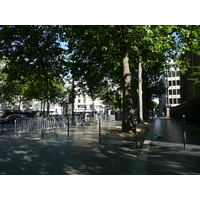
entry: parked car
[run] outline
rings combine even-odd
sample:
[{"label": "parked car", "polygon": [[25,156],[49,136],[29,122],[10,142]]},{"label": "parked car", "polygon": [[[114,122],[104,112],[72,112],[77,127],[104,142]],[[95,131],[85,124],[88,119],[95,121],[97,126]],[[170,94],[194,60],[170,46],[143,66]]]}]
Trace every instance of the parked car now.
[{"label": "parked car", "polygon": [[14,123],[15,119],[22,118],[27,118],[27,116],[23,114],[12,114],[14,115],[10,115],[5,118],[0,120],[0,123],[11,123],[9,124]]},{"label": "parked car", "polygon": [[66,116],[62,114],[60,114],[56,115],[52,116],[52,117],[57,118],[66,118]]},{"label": "parked car", "polygon": [[90,117],[94,117],[94,113],[89,113],[85,116]]}]

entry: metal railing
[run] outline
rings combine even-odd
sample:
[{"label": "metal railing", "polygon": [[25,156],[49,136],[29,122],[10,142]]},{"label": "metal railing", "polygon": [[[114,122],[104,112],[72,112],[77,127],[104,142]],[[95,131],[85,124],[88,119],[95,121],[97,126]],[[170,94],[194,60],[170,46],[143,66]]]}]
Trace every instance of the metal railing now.
[{"label": "metal railing", "polygon": [[99,122],[99,118],[101,118],[101,121],[113,121],[115,120],[115,116],[113,115],[108,115],[110,116],[104,115],[95,115],[93,116],[82,116],[74,117],[74,119],[73,120],[71,116],[69,117],[61,117],[57,118],[53,117],[45,118],[36,118],[20,119],[16,119],[15,122],[15,133],[41,133],[50,131],[54,131],[55,132],[56,130],[67,129],[67,127],[76,127],[93,124],[98,124]]}]

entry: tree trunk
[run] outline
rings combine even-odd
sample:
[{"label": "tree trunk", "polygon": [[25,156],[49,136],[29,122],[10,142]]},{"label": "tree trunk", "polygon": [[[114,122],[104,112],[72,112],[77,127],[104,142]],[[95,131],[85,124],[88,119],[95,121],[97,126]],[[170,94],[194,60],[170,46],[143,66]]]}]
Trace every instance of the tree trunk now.
[{"label": "tree trunk", "polygon": [[72,125],[75,125],[75,121],[74,112],[74,108],[75,94],[75,89],[74,78],[72,78],[72,91],[71,89],[72,95]]},{"label": "tree trunk", "polygon": [[51,116],[50,115],[50,91],[48,89],[47,94],[47,117]]},{"label": "tree trunk", "polygon": [[131,73],[129,67],[129,60],[128,53],[126,53],[122,59],[123,67],[123,104],[122,121],[122,131],[127,132],[131,130],[132,130],[133,126],[133,121],[132,108],[132,104],[131,87]]},{"label": "tree trunk", "polygon": [[48,72],[47,74],[45,70],[45,75],[46,89],[46,95],[47,109],[47,117],[49,117],[50,111],[50,96],[51,98],[49,83],[49,79]]},{"label": "tree trunk", "polygon": [[[148,99],[147,88],[146,90],[147,87],[145,82],[143,81],[142,81],[142,85],[143,97],[142,95],[143,99],[143,120],[146,121],[148,120]],[[142,74],[142,80],[144,80],[145,78],[144,74]]]},{"label": "tree trunk", "polygon": [[44,99],[43,106],[43,117],[45,117],[45,101]]},{"label": "tree trunk", "polygon": [[120,26],[121,38],[121,44],[120,46],[122,62],[123,74],[123,100],[122,123],[122,131],[124,132],[128,132],[133,130],[133,123],[132,102],[131,79],[131,72],[129,66],[129,58],[128,54],[127,49],[125,38],[124,26]]},{"label": "tree trunk", "polygon": [[46,84],[47,89],[45,90],[47,90],[46,93],[47,107],[47,117],[49,117],[50,109],[50,95],[49,82],[48,78],[47,76],[46,82],[47,86]]},{"label": "tree trunk", "polygon": [[146,95],[146,88],[144,84],[143,85],[143,119],[144,121],[148,120],[148,99]]},{"label": "tree trunk", "polygon": [[40,112],[40,117],[44,117],[43,105],[43,101],[41,99]]},{"label": "tree trunk", "polygon": [[144,123],[143,118],[143,101],[142,94],[143,96],[142,85],[142,57],[139,57],[138,72],[138,99],[139,103],[138,101],[139,109],[139,114],[138,123]]}]

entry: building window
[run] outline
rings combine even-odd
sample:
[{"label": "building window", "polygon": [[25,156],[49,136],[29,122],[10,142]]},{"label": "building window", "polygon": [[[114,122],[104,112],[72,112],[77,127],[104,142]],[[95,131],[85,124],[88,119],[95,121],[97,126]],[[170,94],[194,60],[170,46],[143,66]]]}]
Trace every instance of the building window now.
[{"label": "building window", "polygon": [[82,100],[78,99],[78,103],[81,103],[81,101]]},{"label": "building window", "polygon": [[177,99],[173,99],[173,104],[177,104]]},{"label": "building window", "polygon": [[78,108],[87,108],[83,105],[78,105]]},{"label": "building window", "polygon": [[169,90],[169,95],[172,95],[172,90]]},{"label": "building window", "polygon": [[175,77],[175,71],[172,71],[171,73],[171,77]]},{"label": "building window", "polygon": [[176,86],[176,82],[177,81],[173,80],[173,86]]},{"label": "building window", "polygon": [[176,89],[173,90],[173,95],[176,95]]}]

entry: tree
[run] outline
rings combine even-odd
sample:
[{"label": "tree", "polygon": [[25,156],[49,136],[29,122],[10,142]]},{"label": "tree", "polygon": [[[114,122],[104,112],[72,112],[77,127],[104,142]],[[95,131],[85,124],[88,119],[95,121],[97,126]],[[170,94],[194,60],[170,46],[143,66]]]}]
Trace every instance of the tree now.
[{"label": "tree", "polygon": [[[105,76],[113,80],[112,81],[119,84],[123,90],[123,109],[122,130],[128,132],[126,131],[132,130],[133,124],[132,107],[133,109],[132,94],[132,86],[131,81],[132,75],[136,70],[135,64],[139,62],[139,58],[142,58],[141,65],[145,65],[149,59],[163,64],[159,67],[162,68],[166,59],[173,51],[174,43],[173,26],[67,26],[65,35],[68,39],[67,41],[69,49],[70,59],[77,64],[76,72],[79,71],[79,77],[86,79],[93,74],[97,77],[100,77],[101,83],[105,80]],[[98,83],[93,82],[93,85]]]},{"label": "tree", "polygon": [[0,89],[1,103],[6,103],[7,101],[12,108],[12,109],[20,111],[21,109],[22,104],[26,105],[26,100],[24,97],[24,93],[26,86],[25,86],[18,81],[11,81],[13,82],[8,81],[8,77],[3,71],[6,66],[8,62],[8,60],[4,59],[1,62],[0,67],[1,65],[0,72],[0,84],[1,82]]},{"label": "tree", "polygon": [[[158,70],[162,70],[165,62],[166,62],[167,57],[171,57],[173,52],[175,49],[173,32],[175,27],[173,26],[137,26],[136,30],[133,30],[139,33],[136,39],[135,43],[135,47],[137,50],[135,56],[137,57],[138,63],[138,105],[139,103],[138,110],[139,110],[138,121],[140,123],[144,123],[143,120],[143,114],[144,116],[143,107],[143,78],[142,80],[143,74],[142,75],[143,68],[144,70],[146,66],[156,65],[153,63],[157,63],[157,66]],[[158,64],[159,62],[160,66]]]},{"label": "tree", "polygon": [[[194,81],[195,84],[200,85],[200,63],[200,39],[199,41],[200,33],[200,26],[198,25],[187,25],[183,26],[178,26],[177,29],[176,33],[178,42],[179,42],[179,53],[177,59],[178,64],[179,62],[179,67],[182,73],[185,73],[188,69],[192,68],[193,69],[193,73],[191,73],[191,77],[187,80],[191,80]],[[194,55],[189,57],[186,55],[190,53]],[[195,59],[192,58],[195,56]]]},{"label": "tree", "polygon": [[108,105],[113,109],[120,109],[120,113],[121,112],[122,106],[122,94],[119,88],[117,91],[117,89],[115,90],[110,90],[107,88],[105,88],[102,92],[100,96],[100,97],[103,101],[103,104]]},{"label": "tree", "polygon": [[[143,116],[144,120],[147,120],[149,117],[148,113],[149,114],[148,110],[150,110],[152,106],[152,100],[157,97],[159,98],[164,92],[165,94],[165,87],[162,79],[163,71],[160,70],[158,66],[157,68],[156,65],[150,66],[146,66],[143,71],[143,104],[144,102],[143,111],[144,109]],[[153,70],[152,68],[153,66]]]},{"label": "tree", "polygon": [[130,94],[131,88],[131,73],[129,67],[129,57],[128,53],[126,36],[127,34],[127,28],[123,26],[72,26],[66,28],[67,35],[68,41],[69,53],[72,57],[70,59],[74,61],[77,65],[76,74],[78,70],[80,72],[79,77],[81,77],[87,82],[93,73],[93,75],[98,78],[98,82],[93,82],[93,86],[90,84],[86,85],[90,88],[95,85],[103,85],[106,81],[105,77],[115,79],[114,75],[120,72],[120,79],[118,74],[116,75],[116,79],[120,80],[122,86],[123,84],[123,119],[122,126],[124,131],[128,131],[132,129],[133,124],[132,120],[132,98]]},{"label": "tree", "polygon": [[55,82],[60,81],[63,70],[64,58],[64,51],[60,46],[58,30],[59,27],[55,26],[41,26],[4,26],[0,27],[0,43],[1,51],[0,53],[1,57],[6,57],[9,61],[4,71],[4,72],[8,74],[8,79],[11,83],[11,81],[16,80],[23,84],[28,82],[33,85],[36,84],[42,86],[44,90],[45,94],[45,100],[47,103],[47,115],[49,115],[49,105],[52,98],[51,92],[51,88]]},{"label": "tree", "polygon": [[142,83],[143,85],[142,76],[142,60],[140,56],[139,60],[138,69],[138,92],[137,90],[138,94],[138,101],[139,105],[138,106],[139,110],[138,115],[139,113],[138,118],[138,123],[144,123],[143,118],[143,94]]}]

